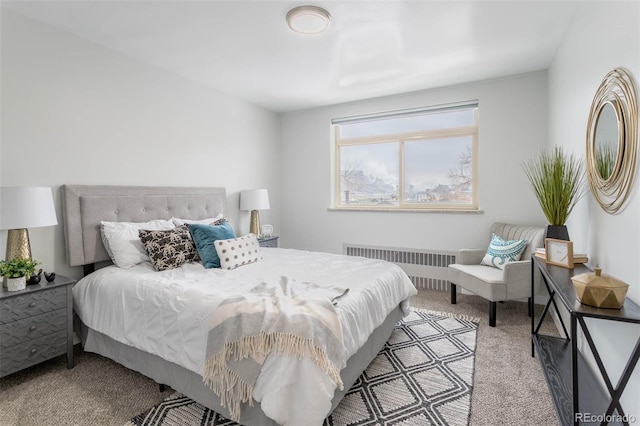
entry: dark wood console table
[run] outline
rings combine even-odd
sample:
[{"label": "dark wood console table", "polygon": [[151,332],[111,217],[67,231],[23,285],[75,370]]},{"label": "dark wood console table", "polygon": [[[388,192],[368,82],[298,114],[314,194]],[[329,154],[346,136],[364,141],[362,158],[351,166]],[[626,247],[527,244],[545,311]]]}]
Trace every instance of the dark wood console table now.
[{"label": "dark wood console table", "polygon": [[[537,324],[532,308],[531,312],[532,356],[537,352],[560,420],[562,425],[578,425],[582,423],[596,424],[629,424],[629,419],[621,406],[620,399],[640,357],[640,337],[636,343],[617,384],[612,384],[586,323],[585,318],[640,324],[640,306],[627,298],[622,309],[601,309],[581,304],[578,300],[571,279],[573,275],[592,271],[584,265],[576,265],[574,269],[570,269],[549,265],[542,259],[532,255],[531,305],[535,294],[535,270],[540,271],[547,291],[550,297]],[[539,334],[540,327],[551,306],[555,309],[562,326],[564,337],[558,337]],[[596,362],[599,372],[589,366],[577,346],[578,324]],[[558,301],[566,308],[570,315],[570,331],[568,332],[558,308]],[[599,377],[606,383],[606,388],[602,387]]]}]

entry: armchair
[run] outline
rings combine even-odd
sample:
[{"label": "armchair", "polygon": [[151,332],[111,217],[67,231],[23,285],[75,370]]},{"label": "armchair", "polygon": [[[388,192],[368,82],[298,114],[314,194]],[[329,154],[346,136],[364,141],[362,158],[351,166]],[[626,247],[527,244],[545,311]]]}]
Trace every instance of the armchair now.
[{"label": "armchair", "polygon": [[480,264],[486,252],[486,249],[464,249],[460,250],[456,259],[458,263],[448,265],[448,278],[451,288],[451,304],[457,304],[457,285],[488,300],[489,300],[489,325],[495,328],[496,320],[496,302],[519,299],[527,297],[529,301],[529,309],[532,309],[531,290],[531,256],[537,248],[544,246],[545,229],[541,227],[500,223],[493,223],[489,237],[495,233],[504,240],[516,240],[527,239],[528,242],[520,258],[521,260],[506,264],[503,269]]}]

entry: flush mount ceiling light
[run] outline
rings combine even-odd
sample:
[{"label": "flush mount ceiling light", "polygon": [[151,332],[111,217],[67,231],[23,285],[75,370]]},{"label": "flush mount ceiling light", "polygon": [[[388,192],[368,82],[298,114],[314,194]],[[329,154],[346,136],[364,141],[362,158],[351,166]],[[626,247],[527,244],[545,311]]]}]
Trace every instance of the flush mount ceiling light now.
[{"label": "flush mount ceiling light", "polygon": [[331,19],[329,12],[322,8],[315,6],[306,5],[293,8],[287,13],[286,18],[288,25],[293,31],[304,34],[318,34],[324,32],[329,27]]}]

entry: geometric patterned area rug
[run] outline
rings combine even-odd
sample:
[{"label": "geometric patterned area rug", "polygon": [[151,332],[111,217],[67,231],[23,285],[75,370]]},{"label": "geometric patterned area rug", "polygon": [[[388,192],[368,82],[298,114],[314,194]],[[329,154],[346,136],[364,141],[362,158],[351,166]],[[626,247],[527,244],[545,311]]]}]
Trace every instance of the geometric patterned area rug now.
[{"label": "geometric patterned area rug", "polygon": [[[380,425],[412,426],[425,425],[468,425],[470,413],[478,319],[412,308],[412,312],[396,325],[388,342],[354,384],[337,407],[324,422],[324,426],[357,425],[361,426]],[[160,426],[189,425],[214,426],[238,426],[235,422],[229,420],[177,392],[158,405],[130,420],[125,426]]]}]

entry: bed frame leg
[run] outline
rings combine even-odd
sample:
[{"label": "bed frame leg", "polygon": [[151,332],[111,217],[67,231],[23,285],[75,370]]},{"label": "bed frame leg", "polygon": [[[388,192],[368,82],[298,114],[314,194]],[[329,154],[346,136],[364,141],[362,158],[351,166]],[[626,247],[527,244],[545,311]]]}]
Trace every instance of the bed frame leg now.
[{"label": "bed frame leg", "polygon": [[450,283],[450,302],[451,304],[455,304],[457,303],[456,284]]}]

